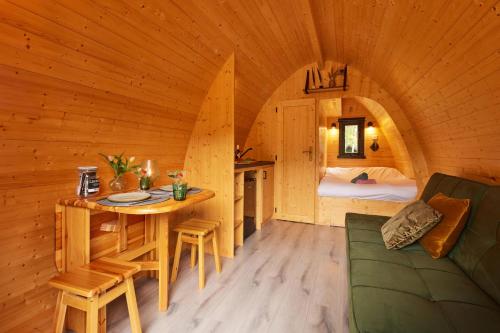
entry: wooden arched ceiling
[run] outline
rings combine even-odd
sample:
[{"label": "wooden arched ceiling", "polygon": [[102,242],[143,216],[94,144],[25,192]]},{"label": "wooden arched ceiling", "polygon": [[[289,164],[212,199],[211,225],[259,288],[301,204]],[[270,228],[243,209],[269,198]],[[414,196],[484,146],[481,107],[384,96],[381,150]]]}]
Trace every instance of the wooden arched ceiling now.
[{"label": "wooden arched ceiling", "polygon": [[178,0],[107,1],[95,2],[87,0],[30,2],[11,0],[2,0],[1,18],[3,47],[0,57],[1,64],[50,77],[84,87],[118,97],[125,96],[143,108],[164,110],[165,117],[184,129],[175,135],[185,138],[174,145],[180,156],[186,148],[187,140],[206,92],[218,71],[231,53],[236,52],[236,143],[243,144],[256,115],[274,90],[297,69],[311,62],[323,63],[324,58],[350,64],[371,78],[392,95],[405,112],[422,144],[431,171],[440,170],[457,174],[479,173],[491,177],[500,175],[499,161],[490,152],[497,152],[500,132],[490,125],[498,119],[500,75],[499,45],[500,41],[499,1],[477,0],[415,0],[411,1],[387,0],[261,0],[257,1],[239,0],[216,1]]}]

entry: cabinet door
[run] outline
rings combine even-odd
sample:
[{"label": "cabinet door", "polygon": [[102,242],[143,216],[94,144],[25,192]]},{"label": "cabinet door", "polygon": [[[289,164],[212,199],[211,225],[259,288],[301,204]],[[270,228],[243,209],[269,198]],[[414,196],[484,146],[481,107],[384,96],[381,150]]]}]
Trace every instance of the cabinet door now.
[{"label": "cabinet door", "polygon": [[265,222],[272,218],[274,211],[274,167],[263,168],[263,222]]}]

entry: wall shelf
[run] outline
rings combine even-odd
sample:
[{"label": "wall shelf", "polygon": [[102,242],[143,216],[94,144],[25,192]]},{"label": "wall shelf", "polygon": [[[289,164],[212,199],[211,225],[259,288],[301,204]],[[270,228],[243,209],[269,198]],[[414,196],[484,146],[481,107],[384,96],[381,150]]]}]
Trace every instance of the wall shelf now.
[{"label": "wall shelf", "polygon": [[[348,88],[347,82],[348,76],[348,67],[346,64],[343,69],[340,69],[334,72],[333,73],[333,68],[328,74],[330,77],[330,86],[326,87],[322,87],[323,83],[321,73],[318,68],[313,68],[311,71],[307,70],[306,74],[305,85],[303,90],[305,94],[314,93],[334,91],[346,91]],[[342,85],[336,85],[336,79],[339,75],[342,80]],[[316,81],[316,77],[315,72],[317,72],[318,84],[321,87],[315,88]],[[314,88],[310,88],[310,75],[311,73],[313,84]]]},{"label": "wall shelf", "polygon": [[345,91],[350,87],[348,86],[344,87],[346,88],[342,87],[322,88],[308,89],[304,89],[304,93],[306,94],[315,93],[325,92],[336,91]]}]

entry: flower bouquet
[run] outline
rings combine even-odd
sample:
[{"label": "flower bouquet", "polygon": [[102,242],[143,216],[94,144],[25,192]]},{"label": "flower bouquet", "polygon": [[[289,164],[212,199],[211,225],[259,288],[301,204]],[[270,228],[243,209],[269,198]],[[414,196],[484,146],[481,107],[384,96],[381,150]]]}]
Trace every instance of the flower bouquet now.
[{"label": "flower bouquet", "polygon": [[123,177],[128,171],[135,170],[139,165],[132,165],[136,157],[131,157],[129,158],[123,157],[123,153],[119,155],[107,155],[100,153],[100,154],[111,167],[113,169],[114,175],[113,179],[109,183],[110,188],[114,191],[122,191],[125,189],[126,185],[125,181]]}]

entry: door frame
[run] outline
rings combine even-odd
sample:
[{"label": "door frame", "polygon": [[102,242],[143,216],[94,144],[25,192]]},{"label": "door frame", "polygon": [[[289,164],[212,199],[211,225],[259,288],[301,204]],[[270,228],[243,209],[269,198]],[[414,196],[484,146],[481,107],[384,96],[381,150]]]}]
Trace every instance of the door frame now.
[{"label": "door frame", "polygon": [[314,197],[310,200],[314,203],[312,221],[301,219],[296,219],[292,222],[300,222],[314,224],[317,219],[317,195],[316,193],[318,181],[318,135],[317,133],[318,117],[317,107],[315,98],[305,98],[303,99],[286,100],[279,102],[276,109],[277,113],[277,125],[278,141],[276,144],[276,149],[277,157],[275,163],[275,203],[276,211],[273,218],[286,220],[291,217],[282,214],[283,211],[282,206],[283,172],[283,156],[284,146],[283,127],[284,107],[289,106],[295,106],[299,105],[312,106],[314,110],[314,138],[313,147],[314,179],[315,190]]}]

